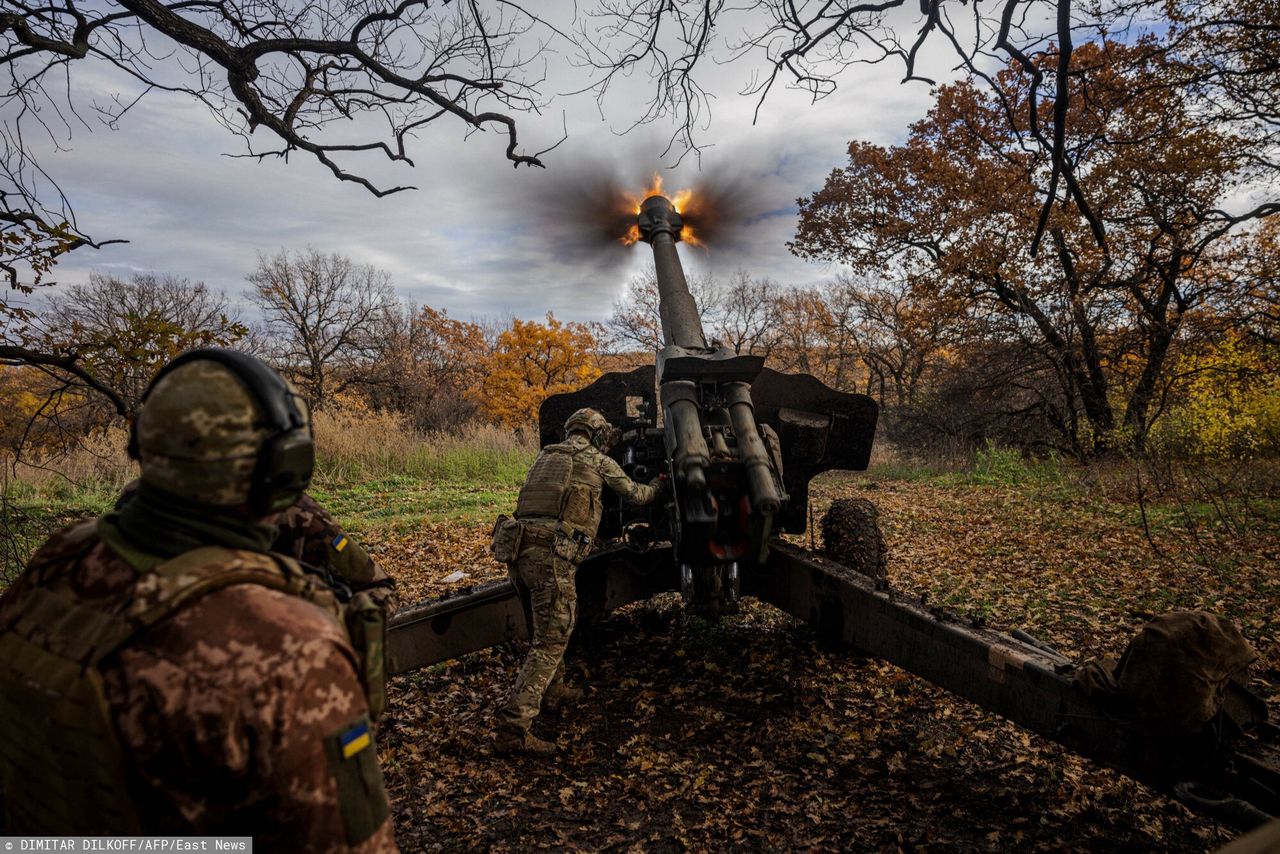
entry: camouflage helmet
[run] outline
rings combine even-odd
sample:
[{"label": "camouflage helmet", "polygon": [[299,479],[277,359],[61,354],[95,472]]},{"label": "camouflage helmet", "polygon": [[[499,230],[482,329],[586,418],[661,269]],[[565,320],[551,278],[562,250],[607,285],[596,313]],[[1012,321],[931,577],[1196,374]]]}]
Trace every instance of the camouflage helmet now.
[{"label": "camouflage helmet", "polygon": [[616,443],[619,433],[599,411],[589,408],[582,408],[573,413],[565,422],[564,427],[566,434],[576,431],[585,432],[590,438],[593,444],[600,450],[606,450]]},{"label": "camouflage helmet", "polygon": [[[211,358],[197,358],[177,363],[162,373],[148,390],[135,421],[131,450],[139,461],[142,480],[179,497],[209,505],[232,506],[254,501],[255,475],[259,473],[264,448],[275,433],[262,402],[240,372],[227,363]],[[296,395],[293,401],[309,437],[309,413]],[[263,512],[278,508],[261,508]]]}]

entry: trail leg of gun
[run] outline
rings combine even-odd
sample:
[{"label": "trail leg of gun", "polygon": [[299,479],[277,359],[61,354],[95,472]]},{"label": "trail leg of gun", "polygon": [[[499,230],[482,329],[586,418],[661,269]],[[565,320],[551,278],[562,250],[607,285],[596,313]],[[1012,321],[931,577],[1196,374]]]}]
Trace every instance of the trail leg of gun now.
[{"label": "trail leg of gun", "polygon": [[[506,580],[493,582],[462,593],[403,609],[390,620],[387,638],[387,671],[392,676],[489,648],[528,635],[524,612],[514,586]],[[679,582],[669,548],[660,547],[641,552],[618,548],[592,555],[579,566],[577,576],[578,609],[581,620],[678,588]]]},{"label": "trail leg of gun", "polygon": [[1008,635],[937,615],[915,601],[876,587],[875,582],[789,544],[773,542],[765,570],[751,577],[744,590],[813,625],[821,637],[888,661],[1025,728],[1049,738],[1082,755],[1169,793],[1179,783],[1193,782],[1224,790],[1273,816],[1280,808],[1280,759],[1275,726],[1241,742],[1238,748],[1223,744],[1209,730],[1170,741],[1168,732],[1110,709],[1084,693],[1072,680],[1073,666],[1059,656]]}]

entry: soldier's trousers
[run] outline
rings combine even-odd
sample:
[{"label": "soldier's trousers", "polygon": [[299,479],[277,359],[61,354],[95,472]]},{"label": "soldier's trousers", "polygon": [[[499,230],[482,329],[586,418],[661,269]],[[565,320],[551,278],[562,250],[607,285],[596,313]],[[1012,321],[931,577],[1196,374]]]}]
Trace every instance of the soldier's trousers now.
[{"label": "soldier's trousers", "polygon": [[513,582],[526,598],[526,616],[531,617],[532,633],[530,649],[520,669],[508,700],[498,714],[498,725],[527,732],[538,713],[543,697],[549,686],[563,678],[563,656],[576,621],[577,609],[574,564],[553,555],[549,548],[539,545],[528,545],[522,548],[518,558],[509,571]]}]

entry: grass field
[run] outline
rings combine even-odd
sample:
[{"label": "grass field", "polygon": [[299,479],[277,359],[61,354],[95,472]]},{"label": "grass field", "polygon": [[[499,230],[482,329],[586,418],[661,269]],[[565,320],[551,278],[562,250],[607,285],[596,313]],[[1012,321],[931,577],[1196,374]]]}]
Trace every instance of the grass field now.
[{"label": "grass field", "polygon": [[[557,762],[496,759],[489,750],[490,718],[513,678],[522,650],[515,644],[395,679],[379,744],[401,844],[407,851],[475,849],[665,850],[819,848],[895,850],[1213,850],[1230,834],[1141,786],[1077,758],[887,664],[822,650],[804,626],[757,602],[714,627],[682,615],[677,599],[663,596],[582,627],[569,660],[570,677],[590,690],[579,708],[538,724],[569,748]],[[1170,484],[1150,495],[1124,467],[1080,469],[992,450],[962,468],[944,471],[886,461],[864,475],[826,475],[814,485],[815,513],[836,497],[856,495],[872,498],[882,510],[893,586],[1000,629],[1023,628],[1079,659],[1118,653],[1139,624],[1174,608],[1204,608],[1235,617],[1260,653],[1253,685],[1280,718],[1280,504],[1265,466],[1238,492]],[[394,575],[410,603],[504,575],[485,550],[493,515],[510,510],[533,448],[502,434],[405,438],[386,425],[376,429],[335,423],[314,492]],[[96,479],[30,478],[7,489],[28,538],[53,524],[105,509],[130,472],[98,466]],[[451,584],[442,580],[461,568],[467,577]]]},{"label": "grass field", "polygon": [[[335,416],[321,413],[316,418],[318,461],[312,492],[351,532],[377,541],[380,536],[410,530],[423,523],[489,518],[511,506],[536,451],[526,438],[481,424],[458,435],[422,435],[407,429],[397,417],[382,415]],[[4,463],[1,482],[7,543],[0,566],[0,580],[12,578],[31,551],[53,531],[76,520],[108,512],[123,486],[136,477],[137,468],[125,455],[126,434],[117,430],[90,440],[73,454],[41,465]]]}]

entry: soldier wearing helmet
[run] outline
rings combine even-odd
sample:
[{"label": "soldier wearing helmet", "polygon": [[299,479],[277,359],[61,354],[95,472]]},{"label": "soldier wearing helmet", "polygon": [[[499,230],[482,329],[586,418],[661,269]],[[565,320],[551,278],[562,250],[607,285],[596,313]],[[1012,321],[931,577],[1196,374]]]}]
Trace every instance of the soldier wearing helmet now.
[{"label": "soldier wearing helmet", "polygon": [[619,433],[598,411],[581,408],[565,422],[565,441],[542,448],[518,497],[515,520],[505,524],[518,528],[510,554],[495,553],[508,562],[510,576],[521,596],[532,635],[530,648],[507,701],[498,713],[495,752],[554,753],[556,745],[532,735],[530,728],[544,701],[550,708],[578,699],[582,692],[564,685],[563,655],[576,620],[577,602],[574,571],[592,547],[602,516],[601,490],[606,486],[631,504],[650,504],[661,490],[658,478],[646,485],[633,482],[606,452],[618,441]]},{"label": "soldier wearing helmet", "polygon": [[[358,541],[346,533],[330,513],[310,494],[304,493],[296,502],[276,516],[273,523],[277,532],[269,551],[292,557],[322,579],[343,602],[347,602],[363,591],[389,617],[396,612],[399,602],[395,581],[373,559]],[[137,495],[140,479],[126,485],[116,503],[116,509],[120,509]]]},{"label": "soldier wearing helmet", "polygon": [[5,792],[5,828],[23,834],[138,835],[251,835],[264,850],[395,852],[396,848],[373,740],[371,698],[380,688],[382,655],[378,605],[361,593],[345,605],[291,557],[270,552],[277,516],[296,502],[310,482],[314,453],[308,412],[287,384],[267,366],[245,354],[213,349],[189,352],[162,371],[144,396],[129,446],[142,471],[136,495],[111,513],[56,534],[34,555],[22,577],[0,598],[0,782]]}]

